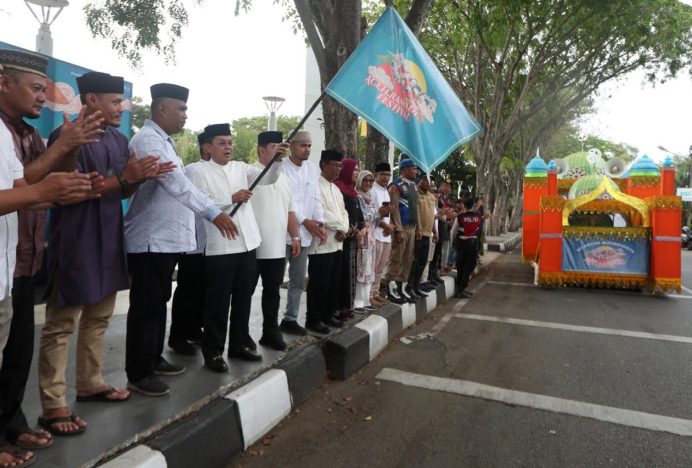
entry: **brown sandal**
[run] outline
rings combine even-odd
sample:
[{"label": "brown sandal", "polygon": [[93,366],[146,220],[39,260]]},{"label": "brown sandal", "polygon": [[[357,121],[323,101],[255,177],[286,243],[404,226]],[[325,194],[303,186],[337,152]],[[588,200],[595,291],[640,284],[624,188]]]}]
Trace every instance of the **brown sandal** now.
[{"label": "brown sandal", "polygon": [[[13,444],[17,448],[29,450],[35,450],[47,448],[53,445],[54,439],[48,431],[43,430],[37,431],[28,427],[18,432],[18,435]],[[37,442],[22,442],[20,439],[23,434],[28,434],[32,436],[37,439],[47,439],[48,441],[42,444]]]},{"label": "brown sandal", "polygon": [[26,455],[27,451],[23,449],[9,445],[4,445],[6,446],[0,447],[0,453],[6,453],[10,455],[17,460],[16,464],[12,465],[5,465],[14,468],[21,468],[29,466],[36,462],[36,456],[32,454],[30,458],[24,461],[23,456]]}]

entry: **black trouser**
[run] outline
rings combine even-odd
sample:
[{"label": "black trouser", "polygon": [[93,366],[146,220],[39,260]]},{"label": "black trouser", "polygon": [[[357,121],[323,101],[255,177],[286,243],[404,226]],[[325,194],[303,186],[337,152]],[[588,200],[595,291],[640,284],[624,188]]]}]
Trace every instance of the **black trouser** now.
[{"label": "black trouser", "polygon": [[477,264],[478,246],[478,238],[473,238],[471,239],[465,239],[461,241],[461,247],[457,253],[457,260],[456,264],[457,268],[457,291],[464,291],[468,285],[469,279]]},{"label": "black trouser", "polygon": [[283,279],[286,261],[285,257],[274,259],[257,259],[256,264],[257,267],[254,282],[251,293],[253,295],[260,276],[262,279],[262,297],[261,301],[263,318],[263,333],[280,333],[278,322],[278,314],[280,303],[280,296],[279,292]]},{"label": "black trouser", "polygon": [[420,239],[415,241],[413,254],[414,256],[412,267],[408,282],[409,286],[413,288],[418,288],[424,270],[427,262],[429,252],[431,237],[423,237]]},{"label": "black trouser", "polygon": [[[229,341],[229,351],[237,351],[244,347],[249,346],[252,340],[249,333],[249,323],[252,291],[256,273],[255,250],[234,254],[210,256],[205,256],[205,264],[207,275],[207,290],[204,314],[204,329],[202,350],[205,357],[210,358],[222,354],[224,350],[227,330]],[[229,306],[231,307],[229,328]]]},{"label": "black trouser", "polygon": [[127,320],[126,353],[126,372],[130,382],[136,382],[152,374],[156,365],[160,362],[164,345],[167,311],[167,303],[171,296],[172,286],[172,276],[177,262],[181,255],[177,253],[147,253],[128,254],[128,269],[131,279],[131,284],[129,298],[130,303]]},{"label": "black trouser", "polygon": [[356,245],[356,241],[354,237],[349,237],[344,240],[342,244],[340,267],[341,275],[341,279],[339,287],[337,306],[337,310],[348,310],[353,308],[355,295],[356,273],[356,258],[357,252]]},{"label": "black trouser", "polygon": [[441,238],[435,244],[433,255],[430,265],[428,275],[428,279],[434,279],[435,275],[436,277],[442,265],[441,264],[442,242],[443,242]]},{"label": "black trouser", "polygon": [[203,322],[204,304],[207,286],[205,278],[205,262],[203,254],[183,254],[178,263],[177,286],[173,295],[171,314],[171,323],[169,335],[169,340],[185,340],[199,338]]},{"label": "black trouser", "polygon": [[3,353],[2,367],[0,371],[0,441],[5,440],[13,443],[20,434],[29,428],[26,418],[21,407],[32,362],[34,345],[34,277],[20,277],[14,279],[12,291],[12,303],[13,313],[8,340]]},{"label": "black trouser", "polygon": [[307,312],[306,323],[326,320],[333,316],[336,312],[339,301],[339,293],[342,280],[341,276],[342,270],[341,266],[342,252],[338,251],[331,253],[309,255],[308,272],[309,281],[307,288]]}]

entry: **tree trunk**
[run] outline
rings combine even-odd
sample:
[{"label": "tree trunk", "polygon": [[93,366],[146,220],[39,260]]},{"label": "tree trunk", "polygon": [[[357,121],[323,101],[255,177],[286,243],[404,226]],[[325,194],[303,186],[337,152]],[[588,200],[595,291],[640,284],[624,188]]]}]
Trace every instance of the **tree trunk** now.
[{"label": "tree trunk", "polygon": [[364,164],[364,168],[368,170],[374,171],[375,163],[388,160],[389,144],[390,144],[389,140],[385,137],[376,129],[368,124],[367,129],[367,138],[365,159]]},{"label": "tree trunk", "polygon": [[357,156],[357,117],[349,110],[330,97],[326,95],[323,101],[323,115],[325,127],[325,148],[337,150],[346,156],[356,158]]}]

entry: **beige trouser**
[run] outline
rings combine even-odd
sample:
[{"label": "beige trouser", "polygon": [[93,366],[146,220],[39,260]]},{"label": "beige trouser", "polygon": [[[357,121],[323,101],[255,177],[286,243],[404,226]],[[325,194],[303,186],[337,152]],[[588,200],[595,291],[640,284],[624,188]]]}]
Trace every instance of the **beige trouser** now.
[{"label": "beige trouser", "polygon": [[65,376],[68,356],[68,338],[79,325],[76,355],[76,390],[82,391],[100,387],[105,385],[101,372],[105,332],[114,309],[116,293],[105,296],[100,302],[91,305],[60,307],[55,307],[54,292],[46,307],[46,321],[41,333],[38,364],[39,370],[39,390],[43,410],[66,407],[66,380]]},{"label": "beige trouser", "polygon": [[380,291],[380,285],[382,277],[390,257],[391,249],[392,244],[379,241],[376,241],[376,256],[374,268],[375,268],[375,277],[373,285],[371,288],[371,297],[375,297],[379,295]]},{"label": "beige trouser", "polygon": [[409,277],[413,260],[415,237],[415,226],[404,226],[403,230],[404,238],[403,242],[397,242],[395,233],[393,238],[389,265],[387,273],[385,277],[387,281],[407,282]]}]

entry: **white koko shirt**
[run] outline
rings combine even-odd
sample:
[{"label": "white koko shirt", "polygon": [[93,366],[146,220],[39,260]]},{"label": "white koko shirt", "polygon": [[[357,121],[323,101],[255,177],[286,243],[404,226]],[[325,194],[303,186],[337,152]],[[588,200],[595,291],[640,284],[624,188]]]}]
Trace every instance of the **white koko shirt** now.
[{"label": "white koko shirt", "polygon": [[[211,160],[195,169],[193,176],[193,182],[216,206],[229,214],[233,207],[232,198],[233,194],[242,189],[248,189],[250,185],[262,171],[241,161],[231,161],[223,166]],[[218,229],[210,221],[205,221],[207,239],[205,255],[210,256],[242,253],[256,249],[261,243],[260,231],[253,211],[252,200],[242,204],[240,208],[232,218],[238,229],[238,235],[236,239],[230,240],[223,237]],[[276,162],[260,181],[261,186],[275,183],[281,170],[282,162]]]},{"label": "white koko shirt", "polygon": [[[378,211],[384,202],[390,202],[390,195],[386,187],[383,187],[376,182],[374,182],[372,188],[373,204]],[[392,235],[384,236],[384,232],[382,228],[378,226],[375,232],[376,241],[387,243],[392,243]],[[390,217],[388,216],[380,220],[390,225]]]},{"label": "white koko shirt", "polygon": [[346,210],[342,193],[337,186],[320,175],[319,182],[324,220],[324,226],[327,231],[327,241],[321,246],[317,240],[311,244],[308,253],[309,255],[318,254],[332,253],[343,249],[343,242],[336,241],[335,236],[336,232],[340,231],[345,234],[349,229],[349,218]]},{"label": "white koko shirt", "polygon": [[[16,250],[18,238],[18,231],[17,212],[12,212],[0,217],[0,301],[10,296],[16,260]],[[0,190],[11,189],[15,180],[23,178],[23,167],[16,154],[13,139],[10,132],[0,119]]]},{"label": "white koko shirt", "polygon": [[[300,227],[299,232],[301,239],[301,247],[308,247],[312,242],[312,236],[302,224],[305,219],[311,219],[323,222],[323,212],[320,192],[318,181],[321,177],[316,165],[309,161],[303,161],[302,166],[297,166],[286,157],[283,167],[284,173],[287,177],[291,185],[293,196],[293,204],[298,224]],[[290,235],[286,234],[285,244],[290,244],[291,240]]]},{"label": "white koko shirt", "polygon": [[[261,237],[261,243],[256,253],[256,259],[274,259],[286,257],[286,236],[289,212],[293,211],[293,199],[291,185],[282,170],[274,184],[257,186],[253,192],[252,201],[252,206],[256,220],[258,224]],[[257,161],[251,166],[261,171],[266,167]]]}]

